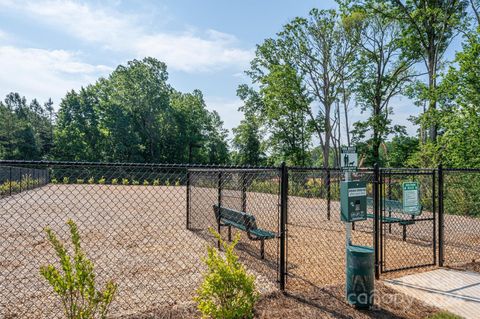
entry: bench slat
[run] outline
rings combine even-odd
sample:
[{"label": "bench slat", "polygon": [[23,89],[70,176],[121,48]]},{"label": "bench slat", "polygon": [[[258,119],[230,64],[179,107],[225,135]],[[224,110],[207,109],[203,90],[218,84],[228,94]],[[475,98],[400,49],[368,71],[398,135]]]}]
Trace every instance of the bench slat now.
[{"label": "bench slat", "polygon": [[275,238],[275,233],[265,230],[258,228],[256,222],[255,216],[251,214],[223,207],[219,207],[218,205],[214,205],[214,208],[216,216],[224,225],[231,226],[236,228],[247,232],[255,236],[260,239],[268,239]]}]

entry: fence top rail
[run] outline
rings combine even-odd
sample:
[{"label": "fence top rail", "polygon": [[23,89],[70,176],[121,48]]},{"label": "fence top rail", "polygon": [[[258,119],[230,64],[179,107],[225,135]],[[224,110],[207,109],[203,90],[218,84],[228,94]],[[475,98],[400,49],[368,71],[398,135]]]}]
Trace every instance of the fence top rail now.
[{"label": "fence top rail", "polygon": [[258,170],[260,169],[267,170],[279,169],[278,167],[266,166],[243,166],[227,165],[205,164],[180,164],[158,163],[133,163],[111,162],[104,162],[60,161],[35,161],[13,160],[0,160],[0,166],[25,167],[30,166],[63,167],[124,167],[147,168],[172,168],[195,169],[193,168],[202,169],[232,169],[243,170],[254,169]]},{"label": "fence top rail", "polygon": [[[261,166],[210,164],[166,163],[159,163],[105,162],[71,161],[51,161],[43,160],[39,161],[31,160],[0,160],[0,167],[10,167],[14,168],[23,167],[35,168],[52,166],[63,167],[126,167],[149,168],[184,168],[192,170],[237,170],[241,171],[276,170],[282,169],[280,166]],[[308,166],[304,167],[300,166],[287,166],[288,169],[294,171],[321,171],[342,172],[342,169],[338,167],[322,167]],[[379,170],[387,172],[410,172],[414,173],[423,172],[432,172],[438,170],[438,168],[401,168],[383,167]],[[443,167],[442,171],[461,172],[480,172],[480,168],[447,168]],[[356,173],[368,172],[372,172],[374,168],[367,167],[357,168]]]},{"label": "fence top rail", "polygon": [[443,168],[442,167],[443,171],[452,172],[479,172],[480,174],[480,168]]},{"label": "fence top rail", "polygon": [[217,167],[209,168],[198,168],[194,167],[192,168],[188,168],[189,173],[190,172],[207,172],[205,173],[212,172],[212,173],[219,172],[242,172],[246,173],[253,172],[276,172],[280,171],[280,168],[276,167],[255,167],[253,168],[249,167],[245,167],[221,168]]}]

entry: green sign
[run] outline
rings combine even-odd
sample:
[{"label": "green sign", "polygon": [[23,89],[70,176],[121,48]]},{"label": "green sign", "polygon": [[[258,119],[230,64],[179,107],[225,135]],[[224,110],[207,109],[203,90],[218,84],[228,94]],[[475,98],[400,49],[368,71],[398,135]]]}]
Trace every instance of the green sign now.
[{"label": "green sign", "polygon": [[341,150],[341,167],[343,171],[355,171],[357,170],[358,162],[358,156],[356,152],[356,147],[342,147]]},{"label": "green sign", "polygon": [[405,213],[416,214],[420,212],[419,191],[419,183],[417,182],[404,182],[403,185],[403,210]]}]

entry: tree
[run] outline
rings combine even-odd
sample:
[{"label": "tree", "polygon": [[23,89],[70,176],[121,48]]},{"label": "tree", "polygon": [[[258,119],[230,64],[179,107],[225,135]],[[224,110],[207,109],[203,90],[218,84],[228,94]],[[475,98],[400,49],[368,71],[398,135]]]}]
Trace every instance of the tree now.
[{"label": "tree", "polygon": [[[285,26],[278,36],[277,45],[281,50],[276,59],[272,59],[265,54],[266,50],[257,49],[257,57],[252,64],[256,73],[261,74],[258,70],[262,67],[268,69],[271,64],[287,64],[295,69],[305,88],[305,100],[310,102],[305,112],[310,119],[309,123],[316,134],[323,152],[323,166],[328,167],[332,143],[336,132],[332,119],[338,113],[334,113],[334,103],[345,91],[344,81],[348,78],[346,70],[355,56],[356,38],[347,32],[341,22],[338,14],[333,10],[325,10],[311,9],[308,18],[296,18]],[[264,45],[270,45],[271,41],[266,41]],[[338,126],[341,118],[338,117]]]},{"label": "tree", "polygon": [[99,144],[101,137],[101,131],[98,125],[99,122],[98,115],[95,108],[98,102],[95,93],[95,89],[92,85],[85,88],[81,88],[78,94],[73,90],[69,92],[61,102],[58,114],[57,126],[54,134],[55,142],[54,150],[55,158],[60,160],[79,161],[96,161],[101,157],[102,151]]},{"label": "tree", "polygon": [[419,58],[423,63],[428,75],[428,82],[426,86],[423,85],[419,98],[428,100],[428,106],[427,111],[423,119],[424,125],[429,125],[429,141],[436,142],[438,125],[436,120],[437,108],[437,100],[438,74],[443,62],[445,52],[463,22],[467,1],[463,0],[420,0],[416,1],[412,0],[392,0],[393,4],[399,9],[392,16],[398,18],[401,23],[403,31],[402,38],[406,54],[410,56]]},{"label": "tree", "polygon": [[480,137],[480,83],[478,79],[480,72],[480,26],[477,32],[471,32],[466,35],[466,40],[463,46],[463,51],[456,54],[455,62],[458,65],[449,69],[444,78],[441,88],[443,98],[440,103],[441,107],[438,145],[436,149],[434,158],[450,167],[480,167],[480,156],[478,156],[478,141]]},{"label": "tree", "polygon": [[410,82],[412,78],[411,68],[416,60],[402,55],[402,45],[399,40],[401,32],[400,24],[386,13],[393,9],[385,2],[368,1],[361,6],[351,6],[352,13],[356,16],[363,16],[359,25],[360,33],[359,51],[356,62],[356,71],[354,75],[355,85],[355,97],[362,110],[370,112],[369,118],[365,121],[354,123],[356,140],[367,139],[368,149],[374,162],[380,163],[380,146],[390,134],[403,132],[404,128],[397,125],[393,125],[390,117],[394,110],[390,105],[391,99],[402,92],[406,84]]},{"label": "tree", "polygon": [[262,142],[262,132],[260,122],[256,117],[250,116],[249,118],[243,119],[237,127],[233,129],[234,136],[232,142],[233,148],[236,152],[233,160],[236,165],[249,165],[260,166],[265,164],[265,159],[264,146]]}]

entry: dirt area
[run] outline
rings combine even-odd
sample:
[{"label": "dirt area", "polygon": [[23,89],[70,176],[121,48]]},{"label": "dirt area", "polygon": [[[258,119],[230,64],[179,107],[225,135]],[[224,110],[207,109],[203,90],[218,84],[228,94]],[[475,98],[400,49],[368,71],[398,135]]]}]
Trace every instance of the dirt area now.
[{"label": "dirt area", "polygon": [[[154,309],[169,309],[164,311],[192,311],[192,299],[195,288],[199,285],[204,268],[201,261],[206,245],[215,244],[205,229],[216,224],[211,206],[218,201],[216,189],[197,188],[191,192],[189,230],[186,229],[186,188],[182,186],[62,185],[49,185],[0,199],[0,318],[57,318],[59,304],[38,272],[40,266],[56,260],[42,230],[49,225],[63,238],[69,238],[64,222],[70,217],[77,222],[82,238],[83,246],[96,266],[99,282],[111,278],[120,284],[118,294],[111,313],[116,317],[150,312]],[[238,252],[248,269],[257,276],[257,286],[265,297],[258,305],[257,313],[259,317],[287,317],[303,314],[327,318],[345,310],[345,317],[368,318],[365,314],[346,308],[342,301],[342,290],[338,285],[344,282],[345,228],[339,219],[338,203],[332,203],[331,219],[326,218],[326,200],[290,196],[287,232],[287,287],[290,292],[297,291],[296,297],[275,294],[278,276],[279,240],[272,239],[265,242],[265,260],[259,258],[259,242],[249,240],[242,231]],[[432,222],[409,226],[407,241],[401,241],[401,227],[394,225],[386,237],[385,264],[386,269],[433,262]],[[246,211],[256,215],[258,227],[278,233],[279,204],[277,195],[248,192]],[[354,244],[373,246],[372,221],[358,223],[352,234]],[[477,254],[466,246],[449,245],[445,251],[460,258]],[[239,192],[225,191],[223,199],[226,206],[238,207]],[[388,311],[403,319],[400,310],[386,307],[376,318],[385,318]],[[275,305],[281,306],[285,313],[277,312]],[[455,227],[463,222],[455,216]],[[472,224],[471,220],[463,219],[465,224]],[[223,228],[222,235],[226,238],[227,230]],[[417,318],[416,312],[408,318]]]},{"label": "dirt area", "polygon": [[[344,301],[344,286],[328,286],[320,289],[316,288],[306,292],[302,287],[301,292],[290,292],[286,293],[276,292],[263,296],[255,307],[255,318],[277,318],[281,319],[288,318],[352,318],[365,319],[369,318],[400,319],[422,319],[436,313],[438,309],[424,304],[417,300],[398,293],[378,282],[376,286],[375,305],[371,310],[357,310]],[[170,307],[131,316],[124,316],[119,318],[126,319],[194,318],[200,317],[194,305],[179,307]]]}]

